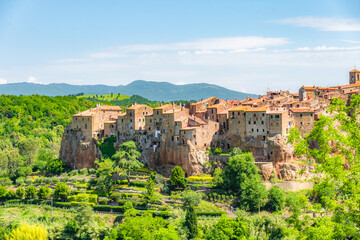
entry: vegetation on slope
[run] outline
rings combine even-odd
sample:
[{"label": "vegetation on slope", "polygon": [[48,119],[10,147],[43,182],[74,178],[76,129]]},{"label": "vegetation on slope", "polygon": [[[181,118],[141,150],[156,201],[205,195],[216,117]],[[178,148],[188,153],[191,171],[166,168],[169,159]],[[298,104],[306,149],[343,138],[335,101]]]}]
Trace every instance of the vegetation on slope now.
[{"label": "vegetation on slope", "polygon": [[95,106],[96,103],[74,97],[51,97],[35,95],[29,96],[11,96],[1,95],[0,101],[0,177],[10,177],[13,179],[17,177],[25,177],[33,170],[45,170],[48,163],[58,156],[61,140],[64,129],[71,121],[71,115]]}]

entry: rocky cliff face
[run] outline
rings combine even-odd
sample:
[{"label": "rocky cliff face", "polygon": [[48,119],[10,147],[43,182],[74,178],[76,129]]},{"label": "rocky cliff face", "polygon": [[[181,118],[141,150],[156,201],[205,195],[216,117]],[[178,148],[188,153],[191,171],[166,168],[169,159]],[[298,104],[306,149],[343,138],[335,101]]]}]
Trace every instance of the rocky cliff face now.
[{"label": "rocky cliff face", "polygon": [[[209,171],[208,170],[205,163],[209,161],[209,155],[204,151],[199,149],[190,142],[183,144],[174,143],[167,134],[160,134],[156,139],[151,133],[139,132],[135,132],[135,134],[124,139],[120,139],[117,144],[118,145],[126,141],[135,141],[142,153],[141,160],[142,162],[165,176],[169,176],[171,171],[174,166],[181,166],[188,176]],[[264,180],[268,180],[273,172],[281,179],[286,180],[293,180],[298,178],[297,174],[303,167],[298,166],[290,163],[294,160],[292,146],[287,143],[285,138],[279,135],[264,138],[262,137],[251,138],[242,140],[238,136],[230,135],[217,135],[212,141],[219,143],[220,147],[237,147],[251,151],[254,156]],[[90,141],[85,141],[80,131],[71,131],[71,126],[68,126],[64,133],[61,145],[60,154],[60,158],[69,164],[71,168],[77,169],[86,168],[92,168],[96,159],[100,157],[101,153],[94,138]],[[219,161],[224,165],[228,157],[222,156],[211,156],[211,161]],[[311,168],[304,172],[310,175]]]},{"label": "rocky cliff face", "polygon": [[138,146],[142,151],[141,161],[152,169],[157,171],[165,176],[170,176],[170,173],[173,167],[177,166],[181,166],[187,175],[193,175],[198,174],[204,172],[204,163],[207,162],[209,158],[205,151],[198,150],[196,147],[189,142],[183,145],[175,144],[165,135],[160,134],[158,138],[156,138],[150,134],[145,135],[143,134],[137,133],[130,139],[125,139],[117,144],[120,144],[124,141],[134,140]]},{"label": "rocky cliff face", "polygon": [[84,141],[82,135],[80,131],[71,131],[71,123],[65,130],[62,139],[59,157],[69,165],[73,169],[92,168],[96,159],[97,159],[102,155],[96,143],[95,138],[90,141]]}]

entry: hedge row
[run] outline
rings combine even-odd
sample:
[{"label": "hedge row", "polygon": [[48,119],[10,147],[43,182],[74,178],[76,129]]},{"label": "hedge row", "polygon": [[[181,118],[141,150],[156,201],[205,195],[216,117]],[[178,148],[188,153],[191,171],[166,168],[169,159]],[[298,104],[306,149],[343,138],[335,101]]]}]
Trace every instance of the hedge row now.
[{"label": "hedge row", "polygon": [[112,212],[110,211],[115,212],[122,213],[124,212],[124,208],[121,206],[117,206],[101,205],[96,205],[93,207],[94,211],[95,211]]},{"label": "hedge row", "polygon": [[220,211],[216,212],[196,212],[197,216],[220,216],[224,214],[226,214],[226,212]]},{"label": "hedge row", "polygon": [[139,202],[132,200],[130,200],[126,199],[128,200],[123,199],[125,200],[120,200],[118,201],[118,205],[122,206],[123,205],[127,202],[131,202],[133,206],[144,207],[146,207],[147,203],[145,202]]},{"label": "hedge row", "polygon": [[147,182],[139,181],[131,181],[130,184],[130,186],[141,187],[146,187]]}]

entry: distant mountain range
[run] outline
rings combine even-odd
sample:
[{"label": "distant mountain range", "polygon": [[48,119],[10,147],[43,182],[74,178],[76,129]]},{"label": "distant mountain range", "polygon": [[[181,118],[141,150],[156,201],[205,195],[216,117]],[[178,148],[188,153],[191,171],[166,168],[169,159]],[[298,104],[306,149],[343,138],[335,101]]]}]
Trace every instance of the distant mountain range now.
[{"label": "distant mountain range", "polygon": [[101,85],[73,85],[62,83],[55,83],[46,85],[33,83],[16,83],[0,84],[0,94],[13,95],[30,95],[35,94],[51,96],[66,95],[82,93],[86,95],[100,95],[113,93],[116,94],[118,93],[129,96],[134,95],[139,95],[153,101],[193,100],[198,100],[213,96],[224,99],[234,99],[238,98],[240,100],[246,98],[247,96],[254,97],[258,97],[258,95],[234,91],[217,85],[202,83],[179,85],[172,84],[167,82],[159,82],[138,80],[126,85],[113,86]]}]

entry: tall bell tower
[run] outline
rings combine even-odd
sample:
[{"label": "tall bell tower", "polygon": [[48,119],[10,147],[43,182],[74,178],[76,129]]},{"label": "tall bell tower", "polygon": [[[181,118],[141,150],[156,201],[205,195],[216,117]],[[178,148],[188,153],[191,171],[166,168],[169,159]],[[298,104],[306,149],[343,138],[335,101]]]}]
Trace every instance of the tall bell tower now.
[{"label": "tall bell tower", "polygon": [[349,72],[349,84],[356,84],[360,83],[360,71],[354,68],[354,69]]}]

